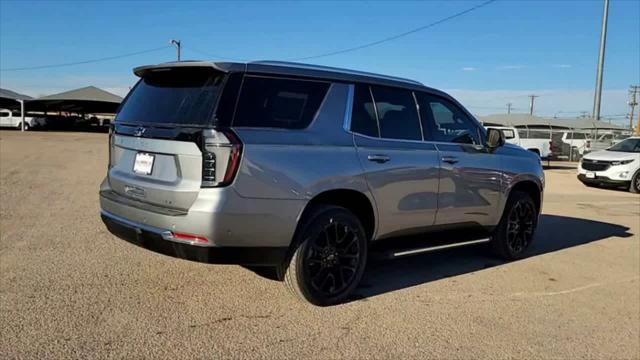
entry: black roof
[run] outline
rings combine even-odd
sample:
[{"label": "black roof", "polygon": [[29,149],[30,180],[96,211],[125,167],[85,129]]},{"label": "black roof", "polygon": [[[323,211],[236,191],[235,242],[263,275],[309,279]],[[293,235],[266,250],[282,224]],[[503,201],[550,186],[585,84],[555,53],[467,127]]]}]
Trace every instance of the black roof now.
[{"label": "black roof", "polygon": [[443,94],[443,92],[425,86],[420,82],[404,78],[346,69],[290,62],[274,61],[259,61],[246,63],[228,62],[190,61],[182,61],[180,62],[172,62],[155,65],[150,65],[138,67],[134,69],[134,74],[141,77],[147,72],[156,69],[162,69],[180,67],[212,67],[223,72],[242,72],[260,74],[268,74],[293,76],[322,79],[344,82],[359,82],[387,86],[400,87],[415,90],[426,90]]}]

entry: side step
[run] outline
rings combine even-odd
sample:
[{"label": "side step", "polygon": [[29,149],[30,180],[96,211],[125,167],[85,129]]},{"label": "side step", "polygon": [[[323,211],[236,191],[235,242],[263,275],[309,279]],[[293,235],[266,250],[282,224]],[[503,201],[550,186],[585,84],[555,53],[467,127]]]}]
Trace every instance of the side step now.
[{"label": "side step", "polygon": [[441,245],[429,246],[419,248],[402,250],[390,252],[389,257],[392,258],[396,258],[414,255],[429,252],[451,248],[460,247],[474,244],[487,243],[491,241],[491,238],[484,238],[480,239],[467,241],[448,244]]},{"label": "side step", "polygon": [[[420,239],[415,238],[411,239],[395,239],[385,241],[384,244],[376,244],[371,250],[371,255],[376,258],[381,259],[395,259],[435,251],[478,244],[487,243],[491,241],[491,237],[475,238],[467,238],[455,236],[446,236],[437,240],[433,239],[425,240],[424,238]],[[457,240],[452,241],[452,237]]]}]

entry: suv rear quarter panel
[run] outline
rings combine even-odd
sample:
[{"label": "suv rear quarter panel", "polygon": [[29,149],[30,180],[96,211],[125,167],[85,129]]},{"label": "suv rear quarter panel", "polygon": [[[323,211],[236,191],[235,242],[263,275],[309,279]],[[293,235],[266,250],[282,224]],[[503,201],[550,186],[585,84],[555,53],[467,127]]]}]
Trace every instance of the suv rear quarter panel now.
[{"label": "suv rear quarter panel", "polygon": [[373,204],[357,155],[352,135],[343,130],[342,126],[346,110],[350,111],[347,103],[348,85],[333,82],[314,120],[306,129],[296,130],[265,128],[234,128],[244,145],[242,160],[238,174],[233,186],[240,196],[248,198],[267,199],[309,200],[326,190],[343,189],[355,190],[365,194]]}]

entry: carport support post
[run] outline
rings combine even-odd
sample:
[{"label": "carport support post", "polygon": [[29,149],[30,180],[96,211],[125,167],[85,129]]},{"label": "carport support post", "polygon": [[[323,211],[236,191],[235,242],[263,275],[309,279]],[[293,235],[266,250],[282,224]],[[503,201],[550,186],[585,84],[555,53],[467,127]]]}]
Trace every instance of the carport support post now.
[{"label": "carport support post", "polygon": [[21,114],[21,131],[24,132],[25,130],[24,126],[25,122],[25,111],[24,100],[17,100],[20,102]]}]

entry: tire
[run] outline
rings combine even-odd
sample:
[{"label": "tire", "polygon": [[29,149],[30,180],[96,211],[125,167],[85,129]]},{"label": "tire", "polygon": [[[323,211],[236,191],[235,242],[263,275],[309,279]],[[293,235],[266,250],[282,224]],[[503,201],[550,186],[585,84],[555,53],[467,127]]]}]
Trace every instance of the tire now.
[{"label": "tire", "polygon": [[529,194],[519,191],[515,191],[510,194],[501,219],[492,236],[491,245],[493,252],[498,256],[506,260],[516,260],[524,257],[527,249],[531,243],[538,219],[537,210],[535,203]]},{"label": "tire", "polygon": [[[29,123],[25,122],[24,125],[24,131],[29,131],[30,129],[30,127]],[[17,128],[18,130],[22,130],[21,124],[22,123],[18,124]]]},{"label": "tire", "polygon": [[631,181],[631,183],[629,187],[629,191],[632,193],[640,193],[640,170],[637,170]]},{"label": "tire", "polygon": [[312,208],[308,215],[304,217],[298,227],[293,244],[297,246],[288,262],[279,267],[278,272],[284,280],[285,285],[299,300],[306,301],[318,306],[327,306],[344,302],[357,286],[361,279],[366,265],[368,240],[363,227],[357,217],[350,211],[344,208],[336,206],[321,205]]}]

